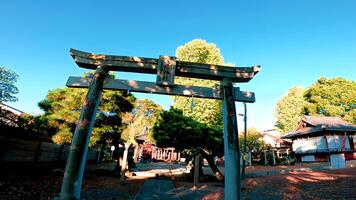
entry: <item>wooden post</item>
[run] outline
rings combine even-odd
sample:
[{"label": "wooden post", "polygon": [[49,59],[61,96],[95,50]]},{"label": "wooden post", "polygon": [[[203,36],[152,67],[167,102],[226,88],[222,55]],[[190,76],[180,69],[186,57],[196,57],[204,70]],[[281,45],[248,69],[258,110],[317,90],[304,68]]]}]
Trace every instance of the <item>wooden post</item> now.
[{"label": "wooden post", "polygon": [[138,143],[135,147],[134,152],[134,162],[137,162],[138,158],[139,151],[139,147]]},{"label": "wooden post", "polygon": [[267,150],[264,150],[264,162],[266,166],[267,164]]},{"label": "wooden post", "polygon": [[153,160],[157,159],[157,151],[155,147],[152,147],[152,151],[151,155],[152,159]]},{"label": "wooden post", "polygon": [[82,109],[73,137],[72,142],[67,160],[64,176],[61,188],[60,197],[63,200],[76,199],[80,199],[81,195],[81,189],[84,171],[88,150],[89,141],[92,129],[95,119],[97,110],[99,105],[102,92],[102,88],[106,77],[108,73],[107,67],[103,66],[99,66],[95,73],[94,78],[89,87],[87,95],[84,103]]},{"label": "wooden post", "polygon": [[243,103],[244,107],[244,132],[243,149],[243,154],[242,159],[243,157],[242,164],[242,170],[241,177],[243,178],[245,174],[246,158],[246,142],[247,126],[247,107],[245,102]]},{"label": "wooden post", "polygon": [[225,167],[225,185],[224,192],[226,200],[236,200],[240,199],[240,184],[241,180],[240,173],[240,155],[238,137],[237,123],[235,102],[234,99],[233,86],[231,81],[227,79],[224,79],[223,84],[223,91],[224,95],[223,102],[223,109],[224,135],[224,145]]},{"label": "wooden post", "polygon": [[144,149],[143,145],[140,145],[139,156],[140,157],[138,157],[140,161],[141,161],[143,153],[143,147]]},{"label": "wooden post", "polygon": [[286,150],[287,158],[287,164],[290,165],[290,158],[289,153],[289,149]]},{"label": "wooden post", "polygon": [[195,156],[194,171],[194,187],[197,187],[199,183],[199,179],[200,163],[200,154],[198,154]]},{"label": "wooden post", "polygon": [[276,165],[276,161],[275,157],[274,150],[272,150],[273,164]]},{"label": "wooden post", "polygon": [[126,144],[125,142],[124,146],[125,150],[124,151],[122,163],[121,168],[120,178],[120,182],[122,185],[125,184],[125,176],[126,168],[127,160],[128,152],[129,144]]},{"label": "wooden post", "polygon": [[114,160],[113,157],[113,151],[111,149],[110,160]]},{"label": "wooden post", "polygon": [[252,166],[252,154],[250,150],[248,154],[249,156],[248,155],[249,158],[249,166]]}]

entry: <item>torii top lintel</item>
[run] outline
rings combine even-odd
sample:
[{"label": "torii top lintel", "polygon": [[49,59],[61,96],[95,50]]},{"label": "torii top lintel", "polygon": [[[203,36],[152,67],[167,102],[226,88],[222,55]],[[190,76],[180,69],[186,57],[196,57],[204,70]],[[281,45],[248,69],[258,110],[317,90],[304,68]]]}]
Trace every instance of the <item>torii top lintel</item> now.
[{"label": "torii top lintel", "polygon": [[[96,69],[99,65],[104,65],[108,67],[110,71],[119,71],[154,74],[157,74],[157,68],[159,63],[159,59],[138,57],[121,56],[100,54],[94,54],[73,49],[69,50],[71,55],[79,67],[90,69]],[[175,76],[206,79],[217,80],[229,79],[233,82],[247,82],[253,78],[260,70],[260,66],[259,65],[251,67],[235,67],[218,65],[208,64],[203,64],[190,62],[180,61],[176,61],[175,70]]]}]

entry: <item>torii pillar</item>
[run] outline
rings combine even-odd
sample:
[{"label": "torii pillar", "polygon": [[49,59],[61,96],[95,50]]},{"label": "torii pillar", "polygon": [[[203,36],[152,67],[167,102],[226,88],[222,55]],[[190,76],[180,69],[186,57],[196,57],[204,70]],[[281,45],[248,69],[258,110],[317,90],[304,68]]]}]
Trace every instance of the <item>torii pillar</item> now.
[{"label": "torii pillar", "polygon": [[240,184],[241,180],[240,173],[240,151],[239,147],[238,134],[236,114],[236,110],[234,98],[233,86],[231,81],[225,78],[222,83],[223,85],[224,98],[223,99],[223,111],[224,133],[224,146],[225,168],[224,172],[225,176],[225,186],[224,199],[229,200],[235,200],[240,199]]},{"label": "torii pillar", "polygon": [[99,66],[95,72],[93,80],[90,84],[82,109],[81,113],[76,126],[67,160],[65,171],[60,194],[60,198],[64,200],[69,199],[80,199],[81,193],[81,188],[82,184],[85,165],[87,160],[87,156],[90,138],[96,115],[100,102],[104,81],[108,73],[107,67],[103,66]]}]

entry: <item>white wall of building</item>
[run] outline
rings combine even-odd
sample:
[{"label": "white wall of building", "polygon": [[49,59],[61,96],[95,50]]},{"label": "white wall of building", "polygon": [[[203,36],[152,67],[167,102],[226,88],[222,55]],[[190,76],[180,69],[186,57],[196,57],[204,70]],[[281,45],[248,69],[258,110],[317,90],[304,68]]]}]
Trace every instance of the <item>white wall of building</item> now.
[{"label": "white wall of building", "polygon": [[[304,138],[299,138],[293,141],[292,147],[294,152],[299,153],[305,152],[309,151],[326,150],[327,148],[325,137],[321,136],[316,137]],[[342,149],[343,147],[343,141],[345,141],[345,149],[350,149],[350,144],[347,136],[341,135],[330,135],[326,136],[329,149]],[[356,138],[353,140],[356,141]]]},{"label": "white wall of building", "polygon": [[319,150],[328,148],[327,147],[326,144],[326,142],[323,136],[319,136],[317,137],[303,138],[299,138],[293,141],[292,147],[294,152],[304,152],[312,150],[316,150],[319,149]]},{"label": "white wall of building", "polygon": [[345,149],[350,149],[350,144],[348,138],[343,135],[328,135],[330,136],[326,136],[328,143],[329,149],[339,149],[343,148],[342,144],[344,139],[345,143]]}]

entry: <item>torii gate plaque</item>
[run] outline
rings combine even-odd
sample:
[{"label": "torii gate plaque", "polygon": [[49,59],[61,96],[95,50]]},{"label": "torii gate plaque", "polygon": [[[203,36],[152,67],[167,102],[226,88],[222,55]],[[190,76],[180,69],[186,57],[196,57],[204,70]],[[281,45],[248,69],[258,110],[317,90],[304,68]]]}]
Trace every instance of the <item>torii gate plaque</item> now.
[{"label": "torii gate plaque", "polygon": [[[98,54],[93,54],[71,49],[70,54],[79,67],[96,70],[94,77],[69,77],[66,85],[69,87],[84,88],[89,88],[73,137],[71,146],[67,161],[60,195],[60,199],[80,199],[82,182],[91,132],[94,124],[96,114],[100,101],[103,89],[116,90],[129,90],[133,92],[138,92],[184,96],[202,98],[219,99],[223,99],[224,142],[225,170],[225,199],[229,200],[240,199],[240,157],[236,114],[235,101],[254,103],[255,99],[254,93],[241,91],[237,88],[233,88],[233,83],[240,82],[247,82],[253,78],[260,70],[260,66],[248,67],[234,67],[178,61],[175,57],[167,56],[162,56],[158,59],[137,57],[117,56]],[[156,83],[124,80],[106,78],[109,71],[120,71],[153,74],[157,74],[157,78]],[[174,77],[176,76],[215,80],[221,81],[221,85],[213,88],[181,85],[174,84]]]}]

